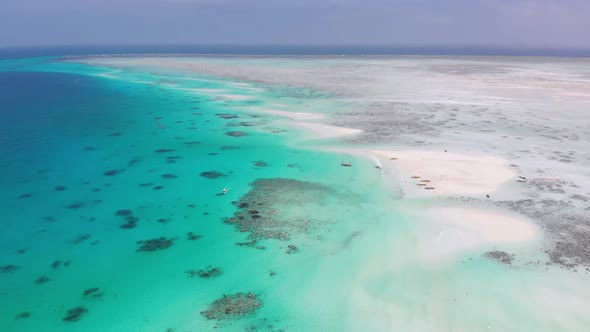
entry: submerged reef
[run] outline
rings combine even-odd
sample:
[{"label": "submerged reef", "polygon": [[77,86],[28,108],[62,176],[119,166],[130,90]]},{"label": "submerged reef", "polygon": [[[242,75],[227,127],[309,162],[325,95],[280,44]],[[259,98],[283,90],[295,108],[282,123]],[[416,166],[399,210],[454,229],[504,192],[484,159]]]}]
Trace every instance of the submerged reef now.
[{"label": "submerged reef", "polygon": [[7,273],[12,273],[19,269],[19,267],[13,264],[8,264],[0,267],[0,272]]},{"label": "submerged reef", "polygon": [[133,214],[132,210],[128,209],[120,209],[122,210],[118,210],[115,214],[116,216],[123,217],[126,222],[126,223],[122,224],[120,227],[124,229],[131,229],[136,227],[139,219],[133,215]]},{"label": "submerged reef", "polygon": [[103,295],[103,294],[98,287],[92,287],[94,288],[89,288],[85,290],[84,289],[83,295],[85,298],[102,299]]},{"label": "submerged reef", "polygon": [[120,209],[122,210],[118,210],[115,214],[117,216],[128,216],[133,214],[132,210],[128,209]]},{"label": "submerged reef", "polygon": [[243,245],[255,246],[257,240],[268,239],[275,239],[283,241],[289,240],[292,235],[310,232],[315,227],[319,226],[321,222],[314,220],[314,215],[305,209],[294,209],[296,214],[290,214],[284,211],[284,207],[302,207],[320,203],[333,191],[328,187],[317,183],[281,178],[259,179],[251,183],[252,189],[238,201],[233,203],[239,208],[231,218],[227,218],[225,222],[233,225],[241,232],[246,232],[250,233],[248,237],[250,241]]},{"label": "submerged reef", "polygon": [[223,173],[216,171],[205,171],[207,172],[202,172],[201,171],[200,176],[210,179],[214,179],[225,176]]},{"label": "submerged reef", "polygon": [[136,250],[139,252],[150,252],[167,249],[173,245],[175,239],[173,238],[160,237],[160,238],[138,241],[137,243],[141,246]]},{"label": "submerged reef", "polygon": [[252,161],[253,166],[258,167],[265,167],[269,165],[264,161],[262,160],[257,160],[259,161]]},{"label": "submerged reef", "polygon": [[291,254],[299,252],[299,250],[296,245],[290,244],[290,246],[289,244],[286,252],[287,254]]},{"label": "submerged reef", "polygon": [[85,206],[85,203],[83,202],[74,202],[69,204],[65,207],[68,209],[72,209],[74,210],[79,209]]},{"label": "submerged reef", "polygon": [[188,232],[187,235],[187,240],[194,241],[198,240],[203,237],[202,236],[202,235],[195,234],[192,232]]},{"label": "submerged reef", "polygon": [[207,310],[200,312],[207,320],[226,320],[237,319],[255,313],[263,304],[259,297],[253,293],[239,293],[224,296],[222,298],[218,299],[211,303]]},{"label": "submerged reef", "polygon": [[214,114],[220,118],[225,119],[231,119],[238,118],[238,116],[234,114],[223,113]]},{"label": "submerged reef", "polygon": [[58,269],[61,265],[62,264],[60,260],[56,260],[51,264],[51,268],[54,269]]},{"label": "submerged reef", "polygon": [[108,176],[114,176],[122,172],[121,170],[108,170],[104,172],[103,175]]},{"label": "submerged reef", "polygon": [[238,150],[242,147],[238,146],[222,146],[221,145],[220,150],[224,151],[231,150]]},{"label": "submerged reef", "polygon": [[[565,200],[541,199],[525,199],[514,201],[502,201],[496,203],[499,205],[537,220],[547,234],[549,248],[544,251],[548,257],[549,263],[557,265],[567,269],[575,269],[579,266],[584,266],[586,270],[590,268],[590,218],[576,213],[573,205]],[[566,183],[562,181],[538,181],[535,186],[537,190],[544,190],[560,194]]]},{"label": "submerged reef", "polygon": [[70,322],[75,322],[80,320],[83,315],[87,313],[87,309],[84,307],[80,306],[68,310],[65,317],[64,316],[63,321]]},{"label": "submerged reef", "polygon": [[39,285],[44,284],[50,281],[51,279],[49,277],[45,276],[42,276],[40,277],[35,280],[35,284]]},{"label": "submerged reef", "polygon": [[20,313],[16,315],[15,314],[15,319],[19,320],[22,319],[27,319],[31,317],[31,313],[27,311],[25,311]]},{"label": "submerged reef", "polygon": [[503,251],[495,250],[496,251],[485,252],[484,257],[488,258],[503,264],[510,265],[511,265],[514,260],[514,255]]},{"label": "submerged reef", "polygon": [[185,271],[185,272],[188,276],[189,277],[195,277],[197,276],[201,278],[207,279],[216,278],[222,275],[223,271],[218,267],[207,266],[205,269],[197,270],[192,269],[190,270]]},{"label": "submerged reef", "polygon": [[172,149],[168,149],[162,148],[163,149],[158,149],[153,152],[158,153],[166,153],[173,152],[176,150]]},{"label": "submerged reef", "polygon": [[236,137],[240,137],[247,136],[248,134],[244,132],[240,131],[231,131],[226,133],[227,136]]},{"label": "submerged reef", "polygon": [[90,239],[91,235],[87,233],[83,234],[78,235],[76,238],[75,238],[69,241],[70,244],[72,244],[76,245],[86,241],[89,239]]}]

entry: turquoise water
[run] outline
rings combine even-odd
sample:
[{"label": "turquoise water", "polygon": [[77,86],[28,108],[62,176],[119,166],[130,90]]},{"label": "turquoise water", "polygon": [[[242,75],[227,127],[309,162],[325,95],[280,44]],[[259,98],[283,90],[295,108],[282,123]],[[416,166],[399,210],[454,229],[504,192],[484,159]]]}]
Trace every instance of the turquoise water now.
[{"label": "turquoise water", "polygon": [[[326,93],[284,86],[270,86],[159,68],[116,69],[60,61],[51,57],[0,61],[0,168],[2,172],[0,198],[0,326],[3,331],[483,331],[578,331],[586,323],[587,277],[536,265],[512,267],[482,257],[486,247],[460,253],[449,259],[425,259],[422,251],[433,226],[409,213],[430,204],[445,204],[444,199],[400,200],[396,183],[386,181],[370,160],[334,151],[346,145],[336,140],[309,140],[309,134],[293,127],[284,119],[264,112],[269,109],[332,114],[344,108]],[[215,302],[225,296],[238,305],[207,312]],[[536,254],[515,248],[525,262]],[[342,160],[352,161],[354,168],[339,167]]]},{"label": "turquoise water", "polygon": [[[259,330],[297,329],[305,321],[293,306],[324,258],[342,249],[340,243],[360,226],[344,222],[355,216],[360,223],[377,217],[351,208],[369,203],[365,188],[379,185],[377,175],[359,181],[359,168],[325,167],[338,164],[343,156],[305,149],[301,142],[301,132],[278,125],[274,117],[245,110],[264,106],[265,101],[285,92],[277,91],[258,96],[250,87],[207,78],[167,77],[41,59],[4,62],[0,71],[2,115],[2,224],[0,260],[6,271],[0,274],[0,325],[7,331],[100,331],[164,331],[169,328],[178,331],[210,330],[214,325],[231,330],[246,327]],[[308,218],[313,225],[303,231],[293,231],[288,241],[260,239],[259,249],[235,244],[248,241],[247,234],[223,222],[238,209],[234,203],[251,189],[250,183],[259,178],[288,178],[303,181],[300,189],[281,188],[261,198],[270,201],[286,195],[273,209],[285,217]],[[256,313],[242,319],[217,322],[207,320],[199,313],[224,294],[254,292],[263,303]],[[162,237],[173,239],[170,247],[152,252],[138,252],[139,242]],[[232,94],[253,97],[247,100],[224,100],[193,89],[223,89]],[[216,278],[191,277],[185,271],[207,269],[210,265],[224,272]],[[77,321],[63,321],[70,309],[84,307],[84,312]],[[325,185],[315,194],[305,195],[305,186],[311,182]],[[280,102],[296,107],[300,99],[285,97]],[[207,178],[200,173],[214,171],[224,174],[217,178]],[[298,253],[286,254],[289,244],[297,245]],[[244,132],[245,136],[228,136],[229,131]],[[202,237],[189,241],[188,232]],[[131,219],[118,210],[130,210]],[[226,195],[217,195],[224,188],[230,189]],[[326,323],[334,329],[338,320]],[[335,313],[344,316],[346,309]],[[358,190],[350,189],[358,182]]]}]

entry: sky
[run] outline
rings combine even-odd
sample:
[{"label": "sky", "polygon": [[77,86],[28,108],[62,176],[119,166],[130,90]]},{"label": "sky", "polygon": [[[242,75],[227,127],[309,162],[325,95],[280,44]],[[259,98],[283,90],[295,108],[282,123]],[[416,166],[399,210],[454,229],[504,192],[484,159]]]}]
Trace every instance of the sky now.
[{"label": "sky", "polygon": [[0,5],[0,47],[21,46],[76,45],[217,44],[268,45],[454,45],[561,48],[590,48],[590,0],[292,0],[288,1],[280,0],[1,0]]}]

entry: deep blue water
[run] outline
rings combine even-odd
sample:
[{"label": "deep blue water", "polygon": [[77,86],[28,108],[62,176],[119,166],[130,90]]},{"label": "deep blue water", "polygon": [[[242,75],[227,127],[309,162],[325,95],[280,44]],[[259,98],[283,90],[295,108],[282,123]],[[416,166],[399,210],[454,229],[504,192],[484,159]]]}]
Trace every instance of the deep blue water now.
[{"label": "deep blue water", "polygon": [[70,145],[81,137],[90,136],[109,127],[120,119],[120,115],[113,111],[116,104],[117,96],[113,89],[107,89],[101,80],[88,76],[60,73],[26,72],[0,72],[0,154],[0,164],[4,167],[20,169],[19,173],[24,172],[26,168],[34,164],[40,169],[45,168],[43,164],[52,155],[60,154]]},{"label": "deep blue water", "polygon": [[567,57],[590,57],[590,49],[562,48],[540,48],[476,46],[396,46],[378,45],[370,46],[348,45],[333,45],[327,46],[307,45],[137,45],[133,46],[72,46],[0,48],[0,59],[52,56],[109,54],[218,54],[241,55],[457,55],[476,56],[480,55],[497,56],[544,56]]}]

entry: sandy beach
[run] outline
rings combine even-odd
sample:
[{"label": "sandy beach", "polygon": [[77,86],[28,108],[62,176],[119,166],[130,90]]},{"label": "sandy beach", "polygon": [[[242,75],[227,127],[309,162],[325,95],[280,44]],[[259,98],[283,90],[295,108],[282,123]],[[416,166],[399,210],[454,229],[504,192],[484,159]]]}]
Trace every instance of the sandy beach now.
[{"label": "sandy beach", "polygon": [[[510,167],[508,161],[498,157],[482,155],[478,156],[442,151],[424,151],[414,150],[396,151],[379,150],[370,152],[385,158],[400,172],[400,181],[405,194],[409,197],[456,196],[466,196],[480,199],[493,194],[500,186],[510,180],[516,180],[518,173]],[[428,187],[433,189],[424,189]]]}]

